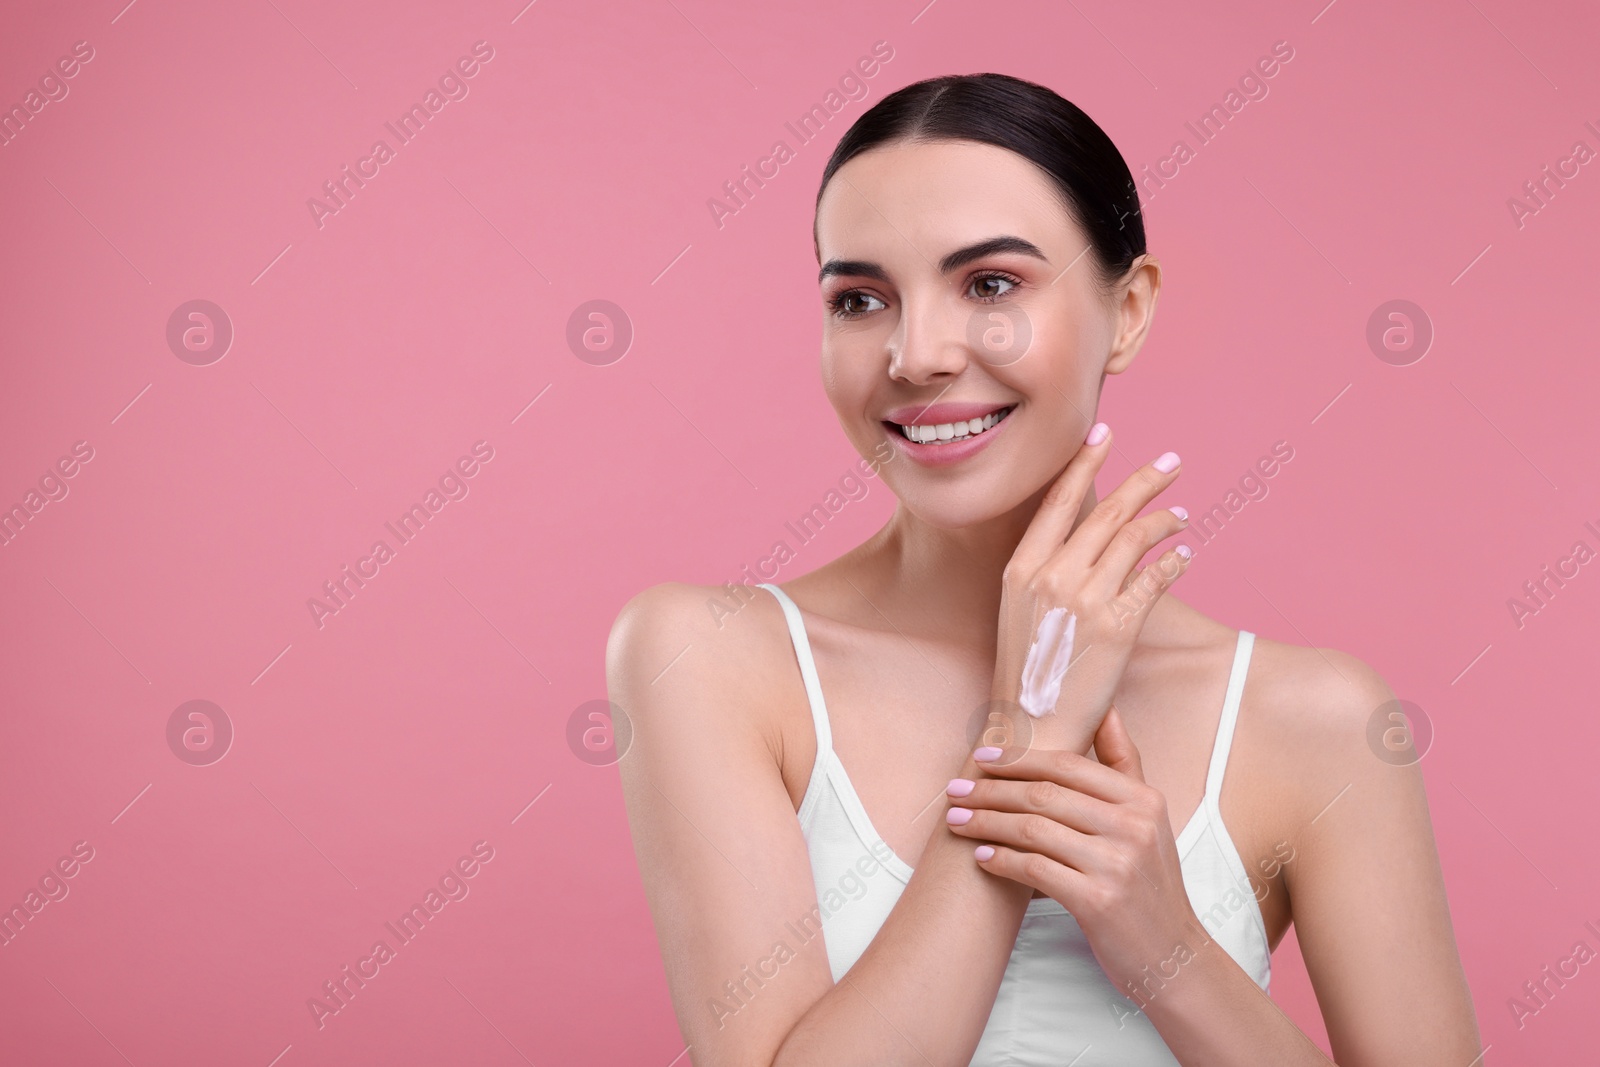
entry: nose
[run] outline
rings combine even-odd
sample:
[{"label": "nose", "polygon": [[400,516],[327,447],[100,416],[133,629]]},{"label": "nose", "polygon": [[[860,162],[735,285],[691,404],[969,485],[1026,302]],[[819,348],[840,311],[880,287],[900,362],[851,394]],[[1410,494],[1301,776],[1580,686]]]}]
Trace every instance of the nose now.
[{"label": "nose", "polygon": [[920,296],[908,296],[903,304],[900,319],[888,343],[890,357],[888,371],[890,377],[916,386],[955,378],[965,370],[971,355],[965,330],[966,318],[959,304],[953,305],[936,293]]}]

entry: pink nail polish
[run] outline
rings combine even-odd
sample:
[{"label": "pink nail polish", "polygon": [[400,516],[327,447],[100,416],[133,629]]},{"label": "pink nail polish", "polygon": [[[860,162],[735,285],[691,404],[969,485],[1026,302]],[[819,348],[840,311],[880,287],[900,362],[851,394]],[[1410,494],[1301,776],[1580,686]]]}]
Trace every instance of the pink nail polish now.
[{"label": "pink nail polish", "polygon": [[1091,428],[1085,442],[1090,446],[1097,445],[1106,439],[1109,431],[1108,425],[1102,422],[1098,422]]},{"label": "pink nail polish", "polygon": [[1162,473],[1170,473],[1180,465],[1180,458],[1177,453],[1169,451],[1164,453],[1153,462],[1153,468]]},{"label": "pink nail polish", "polygon": [[1188,515],[1187,510],[1180,506],[1173,506],[1168,509],[1180,520],[1188,520]]},{"label": "pink nail polish", "polygon": [[975,848],[974,853],[976,859],[980,861],[986,861],[992,858],[995,852],[994,847],[987,845],[980,845]]},{"label": "pink nail polish", "polygon": [[1185,544],[1180,544],[1175,549],[1176,553],[1186,559],[1192,557],[1192,549]]},{"label": "pink nail polish", "polygon": [[975,787],[975,783],[971,780],[956,778],[951,780],[947,786],[947,794],[953,797],[967,797]]},{"label": "pink nail polish", "polygon": [[977,749],[973,752],[973,759],[980,762],[992,761],[997,760],[1002,753],[1002,749],[994,746],[984,746]]},{"label": "pink nail polish", "polygon": [[973,813],[971,809],[960,807],[951,807],[947,812],[947,822],[952,825],[964,825],[971,820]]}]

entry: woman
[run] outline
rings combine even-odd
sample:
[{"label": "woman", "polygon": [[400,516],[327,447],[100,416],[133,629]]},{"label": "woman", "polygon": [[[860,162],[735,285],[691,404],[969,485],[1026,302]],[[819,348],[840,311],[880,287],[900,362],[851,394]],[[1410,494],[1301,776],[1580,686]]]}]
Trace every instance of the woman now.
[{"label": "woman", "polygon": [[1102,129],[1048,88],[985,73],[920,81],[883,99],[846,133],[824,171],[814,231],[824,308],[822,381],[848,439],[899,499],[889,524],[861,546],[783,587],[712,589],[671,583],[642,592],[620,613],[608,647],[608,688],[636,731],[622,769],[629,819],[679,1021],[694,1064],[1321,1064],[1329,1060],[1267,997],[1271,951],[1294,922],[1338,1063],[1466,1066],[1485,1062],[1453,934],[1418,766],[1377,759],[1366,741],[1369,719],[1394,696],[1376,673],[1350,654],[1270,642],[1206,617],[1165,591],[1189,566],[1182,507],[1145,509],[1182,474],[1178,455],[1165,451],[1100,500],[1093,482],[1116,439],[1094,416],[1105,376],[1127,370],[1150,329],[1160,285],[1127,166]]}]

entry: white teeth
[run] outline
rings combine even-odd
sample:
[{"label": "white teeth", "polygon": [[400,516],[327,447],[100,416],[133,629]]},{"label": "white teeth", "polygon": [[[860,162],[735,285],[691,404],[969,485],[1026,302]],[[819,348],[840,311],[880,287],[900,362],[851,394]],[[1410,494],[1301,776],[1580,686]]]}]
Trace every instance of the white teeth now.
[{"label": "white teeth", "polygon": [[919,443],[944,442],[963,439],[989,430],[1008,415],[1014,409],[1009,407],[982,417],[960,422],[924,425],[903,425],[898,427],[906,438]]}]

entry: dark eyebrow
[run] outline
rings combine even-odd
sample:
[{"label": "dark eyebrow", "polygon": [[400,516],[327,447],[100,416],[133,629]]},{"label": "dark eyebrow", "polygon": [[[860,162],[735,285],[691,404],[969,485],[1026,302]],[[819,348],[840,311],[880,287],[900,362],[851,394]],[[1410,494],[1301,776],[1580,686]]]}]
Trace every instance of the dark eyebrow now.
[{"label": "dark eyebrow", "polygon": [[[950,253],[938,263],[940,274],[947,274],[969,263],[987,256],[1004,253],[1013,253],[1031,256],[1049,264],[1049,260],[1035,244],[1022,238],[1009,235],[1001,235],[981,241]],[[818,280],[820,285],[828,276],[841,275],[866,277],[885,282],[889,280],[886,271],[878,264],[867,261],[856,261],[832,259],[821,268]]]}]

